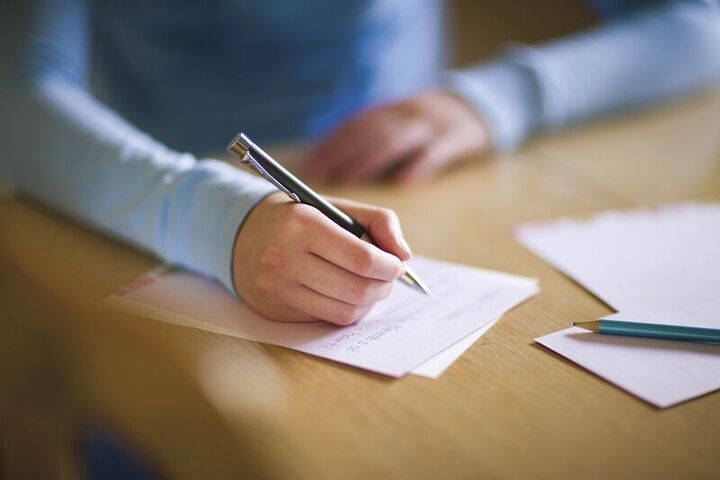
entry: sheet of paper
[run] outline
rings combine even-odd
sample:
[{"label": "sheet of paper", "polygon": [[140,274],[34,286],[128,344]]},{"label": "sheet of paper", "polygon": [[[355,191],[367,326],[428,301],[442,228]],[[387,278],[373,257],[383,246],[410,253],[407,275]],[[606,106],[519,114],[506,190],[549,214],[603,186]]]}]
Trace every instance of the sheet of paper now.
[{"label": "sheet of paper", "polygon": [[476,331],[472,333],[416,367],[410,372],[414,375],[435,379],[439,377],[443,373],[468,349],[498,321],[501,317],[498,317]]},{"label": "sheet of paper", "polygon": [[607,379],[636,396],[658,407],[668,407],[711,392],[720,388],[720,345],[703,344],[603,335],[599,335],[577,327],[572,327],[537,339],[540,344],[571,360],[601,377]]},{"label": "sheet of paper", "polygon": [[589,221],[564,220],[545,224],[524,226],[517,230],[518,240],[532,251],[589,289],[618,311],[653,308],[657,314],[656,323],[667,322],[686,325],[709,326],[720,326],[720,211],[720,205],[687,203],[652,210],[620,211],[602,214]]},{"label": "sheet of paper", "polygon": [[527,285],[537,285],[530,279],[417,257],[412,262],[413,267],[429,286],[432,292],[430,296],[422,295],[398,282],[389,298],[377,304],[363,320],[349,327],[338,327],[322,322],[299,324],[272,322],[259,316],[213,281],[182,271],[147,275],[109,299],[110,303],[133,312],[165,321],[279,345],[391,376],[400,376],[410,372],[415,367],[487,325],[507,311],[531,296],[535,291]]},{"label": "sheet of paper", "polygon": [[[517,233],[518,239],[528,248],[582,284],[618,311],[612,318],[638,322],[663,323],[720,328],[720,205],[686,203],[652,210],[610,212],[586,221],[569,220],[521,227]],[[703,345],[644,339],[632,339],[585,333],[577,329],[568,329],[536,339],[538,342],[645,400],[660,407],[669,406],[720,388],[720,345]]]},{"label": "sheet of paper", "polygon": [[[412,374],[428,378],[437,378],[469,348],[496,323],[502,317],[498,317],[490,322],[488,324],[452,345],[433,357],[427,360],[412,370]],[[535,296],[540,290],[537,281],[533,280],[529,282],[525,278],[524,281],[518,283],[518,287],[526,289],[528,296]]]}]

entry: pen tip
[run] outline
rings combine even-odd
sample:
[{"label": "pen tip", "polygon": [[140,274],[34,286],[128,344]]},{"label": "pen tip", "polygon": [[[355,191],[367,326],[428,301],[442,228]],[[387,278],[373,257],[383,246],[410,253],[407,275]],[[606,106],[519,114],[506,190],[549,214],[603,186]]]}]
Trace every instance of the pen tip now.
[{"label": "pen tip", "polygon": [[412,279],[412,281],[415,287],[421,291],[424,295],[428,296],[430,295],[430,291],[429,289],[420,278],[415,275]]},{"label": "pen tip", "polygon": [[412,287],[418,290],[426,295],[430,295],[430,290],[414,271],[410,267],[406,266],[402,276],[400,278],[403,282]]},{"label": "pen tip", "polygon": [[591,331],[597,333],[598,333],[600,324],[600,321],[586,321],[584,322],[573,322],[573,326],[576,327]]}]

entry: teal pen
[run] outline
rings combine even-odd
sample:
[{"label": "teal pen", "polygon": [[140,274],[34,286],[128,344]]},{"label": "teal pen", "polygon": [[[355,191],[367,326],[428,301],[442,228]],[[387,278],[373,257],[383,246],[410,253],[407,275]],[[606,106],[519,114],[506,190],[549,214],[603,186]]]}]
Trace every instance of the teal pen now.
[{"label": "teal pen", "polygon": [[716,343],[720,343],[720,329],[668,325],[633,322],[610,320],[598,320],[587,322],[574,322],[573,325],[596,333],[612,335],[649,338],[695,342]]}]

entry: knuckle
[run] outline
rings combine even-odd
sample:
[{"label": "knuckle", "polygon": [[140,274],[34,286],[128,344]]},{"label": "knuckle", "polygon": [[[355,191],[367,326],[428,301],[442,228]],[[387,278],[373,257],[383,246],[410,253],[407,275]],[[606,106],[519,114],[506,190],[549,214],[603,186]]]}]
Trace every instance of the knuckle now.
[{"label": "knuckle", "polygon": [[347,300],[348,302],[356,305],[361,303],[364,299],[364,288],[361,283],[357,282],[358,283],[351,283],[347,285]]},{"label": "knuckle", "polygon": [[372,272],[375,262],[375,257],[372,251],[368,247],[363,246],[362,248],[358,248],[354,256],[353,261],[353,268],[355,272],[363,276],[365,276]]},{"label": "knuckle", "polygon": [[355,323],[359,321],[367,314],[369,310],[369,306],[358,306],[353,309],[352,315],[353,319],[352,322]]},{"label": "knuckle", "polygon": [[389,281],[396,279],[402,272],[403,268],[403,264],[401,260],[393,255],[389,254],[385,254],[383,251],[382,262],[382,267],[377,269],[382,272],[382,276],[379,278],[380,280]]},{"label": "knuckle", "polygon": [[307,236],[310,231],[313,234],[326,234],[328,228],[332,223],[321,211],[314,207],[306,205],[302,205],[303,213],[302,217],[300,219],[303,230],[303,234]]},{"label": "knuckle", "polygon": [[384,282],[380,288],[378,290],[378,296],[377,300],[380,300],[388,298],[392,292],[393,282]]},{"label": "knuckle", "polygon": [[264,273],[257,276],[254,281],[254,285],[256,290],[261,294],[267,298],[271,298],[275,296],[278,292],[278,284],[276,276],[266,273]]},{"label": "knuckle", "polygon": [[287,227],[289,234],[294,235],[300,234],[307,223],[307,219],[306,218],[308,214],[305,210],[298,205],[290,209],[289,216],[285,223]]},{"label": "knuckle", "polygon": [[336,323],[340,325],[345,326],[351,325],[355,323],[361,319],[365,314],[367,310],[364,306],[350,305],[344,305],[339,311],[336,316]]},{"label": "knuckle", "polygon": [[362,280],[350,286],[350,302],[356,305],[366,305],[375,301],[375,294],[372,281]]},{"label": "knuckle", "polygon": [[334,323],[343,326],[351,325],[355,322],[353,312],[354,314],[355,307],[351,305],[344,305],[339,308],[335,315]]},{"label": "knuckle", "polygon": [[380,208],[377,213],[379,217],[387,223],[393,223],[399,221],[397,214],[393,210],[386,208]]},{"label": "knuckle", "polygon": [[301,236],[306,232],[308,228],[317,223],[319,217],[318,215],[320,212],[316,209],[307,205],[301,204],[294,204],[290,210],[290,215],[286,222],[290,234],[296,236]]},{"label": "knuckle", "polygon": [[396,279],[402,274],[403,270],[403,263],[398,258],[388,254],[383,257],[384,262],[381,271],[382,273],[381,280],[388,282],[392,281]]},{"label": "knuckle", "polygon": [[270,271],[284,270],[286,262],[283,253],[282,249],[276,246],[265,246],[258,255],[258,263],[263,270]]},{"label": "knuckle", "polygon": [[377,142],[377,152],[394,152],[401,149],[403,144],[398,136],[394,135],[387,134],[382,136]]},{"label": "knuckle", "polygon": [[395,279],[401,276],[404,270],[404,268],[403,264],[401,260],[395,257],[394,256],[392,261],[393,263],[392,274],[392,278]]},{"label": "knuckle", "polygon": [[293,205],[297,213],[297,217],[304,222],[310,221],[318,217],[319,211],[315,208],[311,206],[304,204],[297,204],[297,203]]},{"label": "knuckle", "polygon": [[303,225],[299,215],[292,211],[286,218],[282,225],[280,229],[280,236],[286,239],[293,239],[293,240],[302,235]]}]

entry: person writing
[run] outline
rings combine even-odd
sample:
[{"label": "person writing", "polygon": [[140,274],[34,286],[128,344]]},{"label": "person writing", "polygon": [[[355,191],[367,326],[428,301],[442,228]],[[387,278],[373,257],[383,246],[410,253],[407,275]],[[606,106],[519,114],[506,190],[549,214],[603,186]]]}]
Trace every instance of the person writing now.
[{"label": "person writing", "polygon": [[462,71],[444,72],[443,5],[438,1],[369,0],[288,2],[275,0],[241,2],[184,0],[127,3],[108,0],[8,0],[0,9],[0,180],[41,201],[159,255],[162,259],[219,279],[257,311],[274,320],[299,321],[319,319],[343,325],[359,320],[374,303],[387,296],[411,255],[395,215],[388,210],[335,198],[332,202],[365,225],[379,248],[354,237],[308,206],[291,203],[264,181],[212,158],[240,128],[262,144],[299,140],[318,144],[308,161],[309,172],[318,180],[358,181],[376,179],[392,170],[402,180],[421,179],[469,154],[512,149],[532,134],[611,111],[675,96],[715,81],[718,73],[718,10],[713,1],[658,2],[644,11],[631,8],[636,2],[618,2],[622,16],[596,30],[533,49],[521,47],[492,62]]},{"label": "person writing", "polygon": [[[375,302],[387,296],[411,254],[393,211],[336,198],[332,202],[367,227],[380,249],[344,231],[311,206],[290,203],[267,182],[214,159],[199,160],[193,155],[171,150],[111,109],[110,86],[91,88],[90,58],[95,15],[104,2],[65,1],[16,2],[12,11],[1,14],[5,37],[2,61],[0,131],[0,178],[14,187],[73,216],[149,250],[168,261],[220,279],[228,289],[236,290],[249,305],[269,318],[286,321],[322,320],[343,325],[359,320]],[[185,138],[177,143],[181,148],[220,147],[230,139],[229,133],[243,123],[243,118],[228,118],[228,113],[247,109],[240,101],[204,113],[211,117],[225,117],[226,126],[208,140],[202,129],[203,113],[198,111],[190,125],[181,126],[175,111],[149,114],[157,126],[175,124],[171,129]],[[123,85],[117,92],[139,92],[130,71],[137,66],[132,59],[110,58],[119,52],[104,41],[96,38],[106,66],[99,69],[125,70]],[[200,66],[186,59],[178,72],[159,71],[180,90],[185,68],[197,71]],[[168,89],[158,85],[146,100],[149,110],[160,108]],[[164,13],[148,8],[141,17],[162,31]],[[118,34],[109,25],[101,36]],[[133,115],[126,115],[145,127],[149,126]],[[234,98],[228,85],[225,98]],[[167,58],[169,51],[154,51]],[[109,10],[116,8],[113,2],[106,2]],[[127,54],[145,55],[141,49]],[[190,104],[205,103],[188,98]],[[197,1],[196,9],[206,8]],[[111,23],[109,16],[100,23]]]}]

